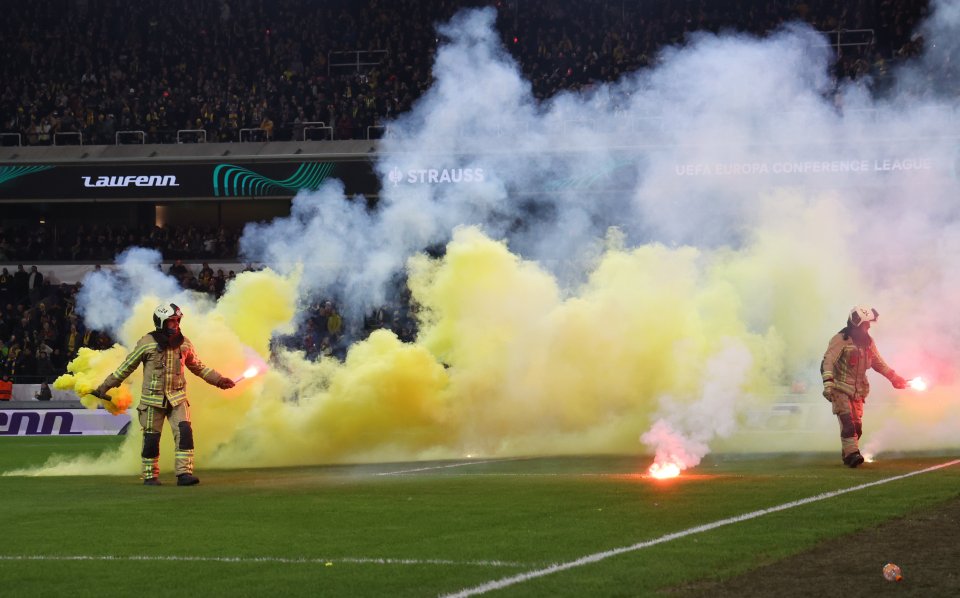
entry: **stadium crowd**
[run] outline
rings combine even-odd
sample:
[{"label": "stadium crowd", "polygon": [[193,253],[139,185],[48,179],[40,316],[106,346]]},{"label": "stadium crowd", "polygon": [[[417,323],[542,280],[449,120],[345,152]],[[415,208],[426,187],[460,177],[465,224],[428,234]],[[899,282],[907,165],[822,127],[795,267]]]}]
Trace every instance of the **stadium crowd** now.
[{"label": "stadium crowd", "polygon": [[693,30],[765,33],[789,19],[805,20],[837,42],[837,76],[881,80],[891,62],[919,52],[923,38],[911,35],[928,2],[912,0],[583,0],[577,2],[509,0],[484,3],[476,0],[225,0],[201,2],[186,0],[52,0],[44,2],[9,0],[0,29],[7,57],[0,65],[0,119],[4,144],[112,144],[116,142],[241,141],[369,138],[381,135],[384,123],[407,110],[431,84],[431,60],[439,40],[434,27],[465,7],[491,4],[498,9],[497,25],[503,40],[530,82],[537,98],[547,98],[562,90],[581,90],[651,64],[663,46],[680,43]]},{"label": "stadium crowd", "polygon": [[[71,284],[49,280],[37,266],[18,265],[15,269],[0,266],[0,378],[9,378],[18,383],[50,382],[65,371],[68,362],[75,357],[81,346],[104,350],[115,343],[107,332],[87,328],[76,309],[76,302],[82,283]],[[404,342],[412,342],[416,335],[416,315],[408,291],[402,291],[396,301],[390,301],[369,311],[360,321],[347,322],[333,300],[325,299],[312,302],[307,309],[300,327],[295,333],[273,339],[273,346],[302,351],[309,360],[325,357],[344,358],[348,344],[380,328],[390,329]],[[237,271],[212,268],[206,261],[194,266],[177,258],[165,269],[158,266],[163,273],[175,279],[182,288],[218,299],[239,272],[255,269],[253,265],[238,266]]]},{"label": "stadium crowd", "polygon": [[6,267],[0,271],[0,377],[8,377],[15,382],[48,382],[65,371],[67,362],[74,356],[79,348],[85,346],[98,349],[111,347],[113,341],[103,332],[84,328],[75,311],[76,286],[63,284],[54,286],[44,279],[35,266],[28,270],[21,266],[11,274]]},{"label": "stadium crowd", "polygon": [[238,253],[238,241],[243,229],[234,227],[194,226],[183,227],[171,226],[150,226],[144,227],[93,225],[62,223],[56,226],[40,223],[27,226],[0,227],[0,262],[32,262],[36,261],[85,262],[109,261],[130,246],[156,249],[165,260],[182,259],[195,259],[236,260]]}]

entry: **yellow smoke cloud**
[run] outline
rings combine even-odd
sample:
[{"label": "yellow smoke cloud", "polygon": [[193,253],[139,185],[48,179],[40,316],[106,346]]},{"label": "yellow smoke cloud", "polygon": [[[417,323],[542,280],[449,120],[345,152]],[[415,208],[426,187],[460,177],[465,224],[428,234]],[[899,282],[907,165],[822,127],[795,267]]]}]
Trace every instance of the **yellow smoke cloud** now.
[{"label": "yellow smoke cloud", "polygon": [[[823,318],[836,292],[854,294],[861,283],[852,279],[825,217],[837,208],[830,198],[792,211],[789,197],[784,197],[784,216],[772,215],[746,248],[706,250],[651,244],[628,249],[614,230],[585,283],[573,292],[562,291],[551,274],[475,228],[457,229],[443,259],[416,256],[409,261],[409,286],[419,310],[420,336],[417,343],[403,343],[384,329],[353,345],[343,363],[330,359],[309,362],[300,352],[282,350],[270,357],[271,335],[293,330],[300,272],[285,276],[269,270],[241,273],[218,303],[192,294],[176,299],[186,312],[181,327],[194,343],[202,360],[228,377],[237,378],[254,359],[270,363],[269,370],[224,392],[190,376],[188,389],[194,422],[197,466],[222,468],[447,457],[642,451],[639,437],[664,413],[694,406],[703,412],[685,416],[692,427],[714,425],[719,413],[700,406],[714,376],[723,375],[725,355],[747,355],[746,373],[725,382],[737,390],[734,418],[767,412],[783,388],[799,376],[812,383],[808,394],[819,395],[817,366],[828,339],[841,323]],[[719,442],[726,449],[747,447],[765,450],[829,448],[838,442],[828,404],[822,400],[803,413],[772,422],[769,437]],[[151,324],[151,311],[160,298],[146,297],[136,304],[122,330],[121,347],[81,353],[57,384],[82,394],[100,383]],[[135,424],[120,450],[96,460],[67,460],[27,473],[137,473],[141,436]],[[785,431],[801,416],[825,428],[819,439],[784,447]],[[172,469],[172,435],[164,430],[161,471]],[[139,398],[139,372],[124,384]]]},{"label": "yellow smoke cloud", "polygon": [[54,388],[62,390],[73,390],[80,398],[82,405],[88,409],[104,408],[117,417],[125,413],[134,400],[127,386],[112,389],[106,393],[110,401],[103,400],[91,394],[105,377],[112,371],[117,359],[122,359],[125,353],[122,347],[115,346],[109,350],[97,351],[84,347],[79,349],[77,357],[68,364],[68,373],[57,378],[54,382]]},{"label": "yellow smoke cloud", "polygon": [[464,450],[501,454],[584,451],[636,451],[639,433],[647,428],[663,394],[685,399],[696,396],[701,386],[707,357],[721,350],[725,339],[736,338],[750,347],[757,358],[757,373],[746,382],[744,392],[765,390],[766,381],[775,374],[781,345],[775,337],[768,338],[748,332],[739,316],[740,303],[734,289],[723,280],[713,279],[709,263],[696,249],[650,245],[631,250],[620,248],[614,237],[586,285],[574,297],[562,298],[551,277],[537,266],[513,256],[504,244],[492,241],[475,229],[458,230],[444,260],[433,264],[424,257],[414,261],[410,282],[415,298],[424,306],[421,342],[451,366],[449,395],[461,422],[470,422],[461,435]]},{"label": "yellow smoke cloud", "polygon": [[283,353],[279,368],[271,373],[272,379],[253,403],[243,423],[236,431],[238,441],[223,447],[212,457],[212,464],[221,467],[304,464],[353,460],[383,460],[432,450],[452,443],[457,426],[451,423],[443,391],[448,383],[443,367],[421,346],[401,343],[390,331],[376,331],[365,341],[353,347],[343,365],[328,359],[315,363],[306,362],[298,353]]}]

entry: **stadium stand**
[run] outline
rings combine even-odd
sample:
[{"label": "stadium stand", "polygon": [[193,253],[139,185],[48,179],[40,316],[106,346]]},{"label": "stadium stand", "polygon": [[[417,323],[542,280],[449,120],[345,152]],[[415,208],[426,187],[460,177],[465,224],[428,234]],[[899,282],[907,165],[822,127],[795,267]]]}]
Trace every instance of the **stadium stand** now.
[{"label": "stadium stand", "polygon": [[[498,10],[497,24],[504,44],[541,100],[564,90],[580,90],[654,64],[661,47],[680,43],[691,30],[767,33],[789,20],[803,20],[826,33],[838,56],[833,69],[838,81],[859,79],[881,93],[886,74],[897,61],[918,54],[924,38],[910,34],[927,10],[927,3],[907,0],[579,0],[505,0],[489,3],[465,0],[227,0],[200,2],[185,0],[48,0],[8,0],[0,27],[6,59],[0,63],[0,146],[214,143],[373,139],[383,135],[390,119],[408,110],[431,84],[431,59],[439,42],[434,26],[466,7],[490,4]],[[80,346],[109,347],[113,340],[100,331],[86,330],[73,312],[79,284],[44,281],[35,288],[24,287],[18,265],[62,263],[106,263],[128,246],[154,247],[166,261],[183,260],[189,264],[179,277],[182,286],[219,296],[231,274],[204,269],[203,262],[235,262],[242,227],[203,223],[194,226],[113,224],[93,226],[79,219],[64,219],[55,228],[30,220],[29,206],[16,212],[23,217],[13,223],[6,205],[0,238],[0,370],[21,383],[55,378]],[[344,325],[333,302],[321,300],[311,307],[302,331],[278,342],[304,350],[309,355],[342,355]],[[391,328],[405,341],[416,335],[410,296],[402,295],[395,302],[372,311],[356,329]]]},{"label": "stadium stand", "polygon": [[[228,0],[200,2],[185,0],[53,0],[45,2],[10,0],[0,30],[7,58],[1,66],[0,120],[4,144],[98,144],[377,138],[391,118],[407,110],[430,85],[430,61],[438,41],[434,27],[462,8],[485,3],[465,0],[324,1],[286,0]],[[491,3],[498,8],[498,24],[506,47],[514,55],[539,98],[609,80],[650,64],[662,46],[680,43],[688,32],[733,30],[761,34],[790,19],[802,19],[828,34],[837,51],[837,76],[881,78],[892,61],[918,53],[923,38],[907,37],[926,10],[926,2],[905,1],[773,0],[585,0],[577,2],[505,0]]]}]

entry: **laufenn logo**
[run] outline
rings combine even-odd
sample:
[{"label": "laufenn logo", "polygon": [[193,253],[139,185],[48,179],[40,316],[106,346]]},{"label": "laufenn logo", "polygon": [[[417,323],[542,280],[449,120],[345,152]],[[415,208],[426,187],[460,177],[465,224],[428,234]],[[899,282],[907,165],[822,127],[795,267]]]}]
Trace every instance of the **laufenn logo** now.
[{"label": "laufenn logo", "polygon": [[128,187],[132,185],[140,187],[174,187],[179,186],[175,175],[129,175],[125,176],[103,176],[97,177],[95,181],[91,181],[92,177],[88,176],[80,176],[84,181],[84,187]]}]

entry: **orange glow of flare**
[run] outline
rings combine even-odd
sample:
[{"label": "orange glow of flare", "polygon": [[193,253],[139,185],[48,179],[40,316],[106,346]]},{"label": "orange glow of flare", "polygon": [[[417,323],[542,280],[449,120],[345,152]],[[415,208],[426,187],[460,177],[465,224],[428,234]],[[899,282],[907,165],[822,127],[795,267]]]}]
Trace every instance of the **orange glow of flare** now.
[{"label": "orange glow of flare", "polygon": [[648,474],[655,479],[668,479],[678,477],[680,474],[681,469],[679,465],[675,463],[658,463],[654,462],[648,470]]},{"label": "orange glow of flare", "polygon": [[234,381],[238,382],[244,379],[251,378],[255,376],[259,373],[259,369],[256,367],[250,367],[245,370],[241,376]]},{"label": "orange glow of flare", "polygon": [[908,385],[911,389],[919,391],[925,391],[928,387],[927,382],[921,377],[916,377],[908,381]]}]

